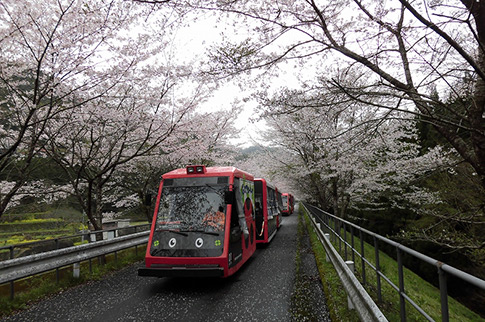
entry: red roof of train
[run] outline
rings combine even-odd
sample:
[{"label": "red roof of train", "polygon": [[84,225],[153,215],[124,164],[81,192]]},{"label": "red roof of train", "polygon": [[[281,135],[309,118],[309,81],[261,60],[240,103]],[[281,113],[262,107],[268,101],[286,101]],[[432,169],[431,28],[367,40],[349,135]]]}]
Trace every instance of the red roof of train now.
[{"label": "red roof of train", "polygon": [[[169,178],[178,178],[190,176],[198,177],[221,176],[231,176],[233,175],[237,177],[243,177],[254,181],[254,176],[249,173],[232,166],[220,167],[191,166],[187,166],[186,168],[182,168],[176,169],[166,173],[162,176],[164,179]],[[203,172],[196,172],[188,173],[188,167],[203,167]]]}]

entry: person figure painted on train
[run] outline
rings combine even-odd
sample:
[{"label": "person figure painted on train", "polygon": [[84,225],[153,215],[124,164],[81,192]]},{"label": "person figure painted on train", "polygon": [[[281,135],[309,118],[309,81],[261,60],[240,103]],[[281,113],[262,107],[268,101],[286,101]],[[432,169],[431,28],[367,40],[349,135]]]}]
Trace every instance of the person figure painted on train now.
[{"label": "person figure painted on train", "polygon": [[224,230],[225,216],[224,211],[223,213],[224,209],[222,206],[219,206],[218,211],[214,212],[210,212],[206,214],[203,220],[203,224],[210,227],[215,229],[216,230],[220,231]]}]

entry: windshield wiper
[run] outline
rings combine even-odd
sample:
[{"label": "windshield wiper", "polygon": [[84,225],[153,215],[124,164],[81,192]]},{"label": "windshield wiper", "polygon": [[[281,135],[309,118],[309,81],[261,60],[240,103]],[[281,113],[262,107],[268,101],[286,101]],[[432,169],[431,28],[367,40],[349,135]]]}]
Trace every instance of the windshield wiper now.
[{"label": "windshield wiper", "polygon": [[216,189],[215,187],[207,183],[204,185],[209,188],[219,194],[221,193],[221,190],[220,189]]},{"label": "windshield wiper", "polygon": [[163,229],[156,229],[155,232],[170,232],[178,234],[185,236],[188,236],[188,234],[179,230],[171,229],[165,229],[161,228]]},{"label": "windshield wiper", "polygon": [[199,229],[189,229],[187,230],[183,230],[183,232],[195,232],[207,234],[217,236],[220,234],[216,232],[212,232]]}]

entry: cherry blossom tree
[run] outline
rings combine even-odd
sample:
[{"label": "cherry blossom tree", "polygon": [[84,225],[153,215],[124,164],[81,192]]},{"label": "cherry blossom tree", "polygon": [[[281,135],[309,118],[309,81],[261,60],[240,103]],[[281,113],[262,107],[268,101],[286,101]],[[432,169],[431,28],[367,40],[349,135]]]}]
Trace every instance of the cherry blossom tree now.
[{"label": "cherry blossom tree", "polygon": [[[281,63],[293,64],[299,77],[304,79],[321,77],[345,94],[345,100],[352,100],[366,104],[375,104],[375,97],[386,98],[380,106],[389,110],[399,110],[419,116],[434,127],[438,132],[476,172],[485,187],[485,85],[485,26],[482,20],[485,10],[483,3],[469,0],[418,2],[403,0],[393,2],[352,0],[332,1],[226,1],[194,0],[190,1],[171,1],[163,4],[174,8],[184,6],[211,11],[218,11],[237,20],[238,38],[226,33],[219,46],[212,49],[207,71],[211,75],[229,76],[264,68],[268,70]],[[359,86],[342,75],[357,71],[360,78]],[[432,97],[430,87],[437,88],[439,95]],[[468,136],[456,135],[461,131],[467,132]],[[252,82],[255,87],[261,87],[261,83]],[[461,104],[449,104],[450,99]],[[166,1],[148,1],[152,3],[161,3]]]},{"label": "cherry blossom tree", "polygon": [[165,109],[155,114],[149,110],[154,107],[141,97],[134,95],[133,97],[123,96],[118,100],[113,101],[101,100],[92,101],[82,107],[82,111],[78,110],[63,114],[58,124],[52,121],[46,132],[48,142],[45,147],[47,152],[65,171],[73,187],[74,193],[87,216],[95,229],[101,229],[101,222],[103,207],[103,190],[119,166],[148,153],[169,137],[177,124],[184,114],[185,109],[176,114],[168,113]]},{"label": "cherry blossom tree", "polygon": [[[307,197],[315,199],[326,209],[332,209],[335,214],[345,218],[349,207],[357,208],[363,206],[376,208],[383,207],[409,207],[414,205],[415,210],[425,203],[439,202],[433,193],[412,184],[420,176],[438,167],[447,165],[448,159],[439,147],[422,156],[412,121],[403,121],[403,116],[395,112],[384,116],[382,110],[355,104],[345,104],[329,103],[330,95],[322,95],[322,87],[312,91],[288,91],[272,98],[261,102],[267,109],[266,119],[271,129],[266,136],[272,142],[290,152],[272,154],[273,163],[281,168],[280,173],[291,177],[303,187],[308,186],[300,193],[308,193]],[[384,194],[392,201],[384,205],[379,201]],[[300,107],[295,110],[296,103]]]},{"label": "cherry blossom tree", "polygon": [[[27,192],[39,191],[39,181],[28,182],[36,160],[40,158],[54,158],[70,176],[71,185],[81,204],[96,228],[95,219],[100,213],[102,188],[119,165],[148,153],[168,137],[180,121],[207,93],[207,86],[193,86],[189,79],[193,74],[190,68],[178,66],[171,49],[172,33],[178,22],[177,13],[160,11],[155,15],[148,9],[128,1],[33,1],[29,2],[3,1],[0,5],[0,110],[0,217],[11,203]],[[175,85],[192,88],[182,102],[172,94]],[[95,199],[100,209],[92,209]]]},{"label": "cherry blossom tree", "polygon": [[232,165],[236,149],[228,141],[236,135],[234,122],[238,115],[239,109],[236,105],[233,109],[208,113],[193,112],[188,114],[177,125],[172,133],[164,142],[148,153],[120,166],[119,170],[114,174],[114,190],[107,195],[118,210],[128,207],[136,207],[141,208],[147,219],[151,221],[153,213],[149,202],[157,191],[162,174],[171,170],[191,164],[203,164],[209,166]]},{"label": "cherry blossom tree", "polygon": [[12,198],[27,181],[33,158],[44,149],[43,133],[50,120],[65,110],[74,109],[92,100],[106,95],[109,91],[134,64],[132,60],[119,61],[118,74],[108,73],[97,67],[107,62],[113,63],[113,56],[107,49],[117,45],[112,42],[137,17],[130,3],[113,1],[105,3],[93,1],[36,1],[32,2],[4,1],[0,5],[0,48],[2,58],[0,62],[1,113],[0,136],[0,171],[3,189],[0,199],[0,215],[4,212]]}]

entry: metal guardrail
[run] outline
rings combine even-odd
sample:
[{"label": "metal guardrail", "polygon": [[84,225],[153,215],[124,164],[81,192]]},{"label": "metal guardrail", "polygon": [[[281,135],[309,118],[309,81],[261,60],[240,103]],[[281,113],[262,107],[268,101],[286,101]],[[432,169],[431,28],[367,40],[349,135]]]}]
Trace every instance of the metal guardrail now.
[{"label": "metal guardrail", "polygon": [[[328,234],[324,234],[320,227],[320,225],[312,215],[311,220],[320,241],[324,247],[327,255],[336,270],[339,277],[349,297],[349,300],[352,301],[352,306],[357,312],[362,321],[387,321],[386,318],[358,280],[333,246],[328,238]],[[303,204],[304,207],[309,215],[310,213],[305,205]]]},{"label": "metal guardrail", "polygon": [[[404,284],[404,278],[402,258],[403,253],[410,255],[424,262],[436,267],[439,281],[442,321],[449,321],[447,278],[448,275],[456,277],[480,289],[485,290],[485,281],[476,277],[407,247],[403,245],[328,213],[316,207],[302,203],[307,212],[316,216],[315,223],[318,221],[329,233],[334,241],[339,244],[339,250],[344,244],[345,250],[345,256],[347,259],[347,247],[351,250],[352,259],[355,263],[354,256],[360,256],[362,265],[361,271],[364,285],[366,282],[366,265],[372,268],[376,275],[378,301],[382,301],[381,286],[381,278],[385,281],[399,294],[400,300],[400,313],[401,321],[406,321],[406,303],[410,304],[424,317],[430,321],[434,321],[425,311],[406,294]],[[378,241],[383,242],[395,248],[398,267],[399,281],[399,285],[395,285],[380,269],[379,258],[379,246]],[[370,237],[374,240],[375,260],[375,266],[365,257],[364,250],[364,242],[363,233]],[[354,246],[354,241],[355,231],[358,231],[360,242],[360,253]],[[347,239],[347,235],[349,229],[350,231],[350,245]],[[308,211],[310,207],[314,211]]]},{"label": "metal guardrail", "polygon": [[0,262],[0,284],[11,283],[11,297],[13,297],[13,282],[20,279],[63,267],[91,259],[103,255],[112,253],[139,245],[148,243],[149,230],[137,233],[114,238],[60,249],[8,260]]},{"label": "metal guardrail", "polygon": [[58,238],[54,238],[31,242],[9,245],[0,247],[0,261],[10,259],[31,255],[32,249],[36,253],[35,249],[39,249],[39,253],[67,247],[72,247],[74,242],[80,242],[85,241],[92,242],[96,240],[91,237],[97,234],[101,234],[105,235],[103,239],[111,238],[124,235],[145,231],[150,229],[151,224],[141,224],[143,225],[138,225],[95,231],[88,231],[72,235],[64,236]]}]

